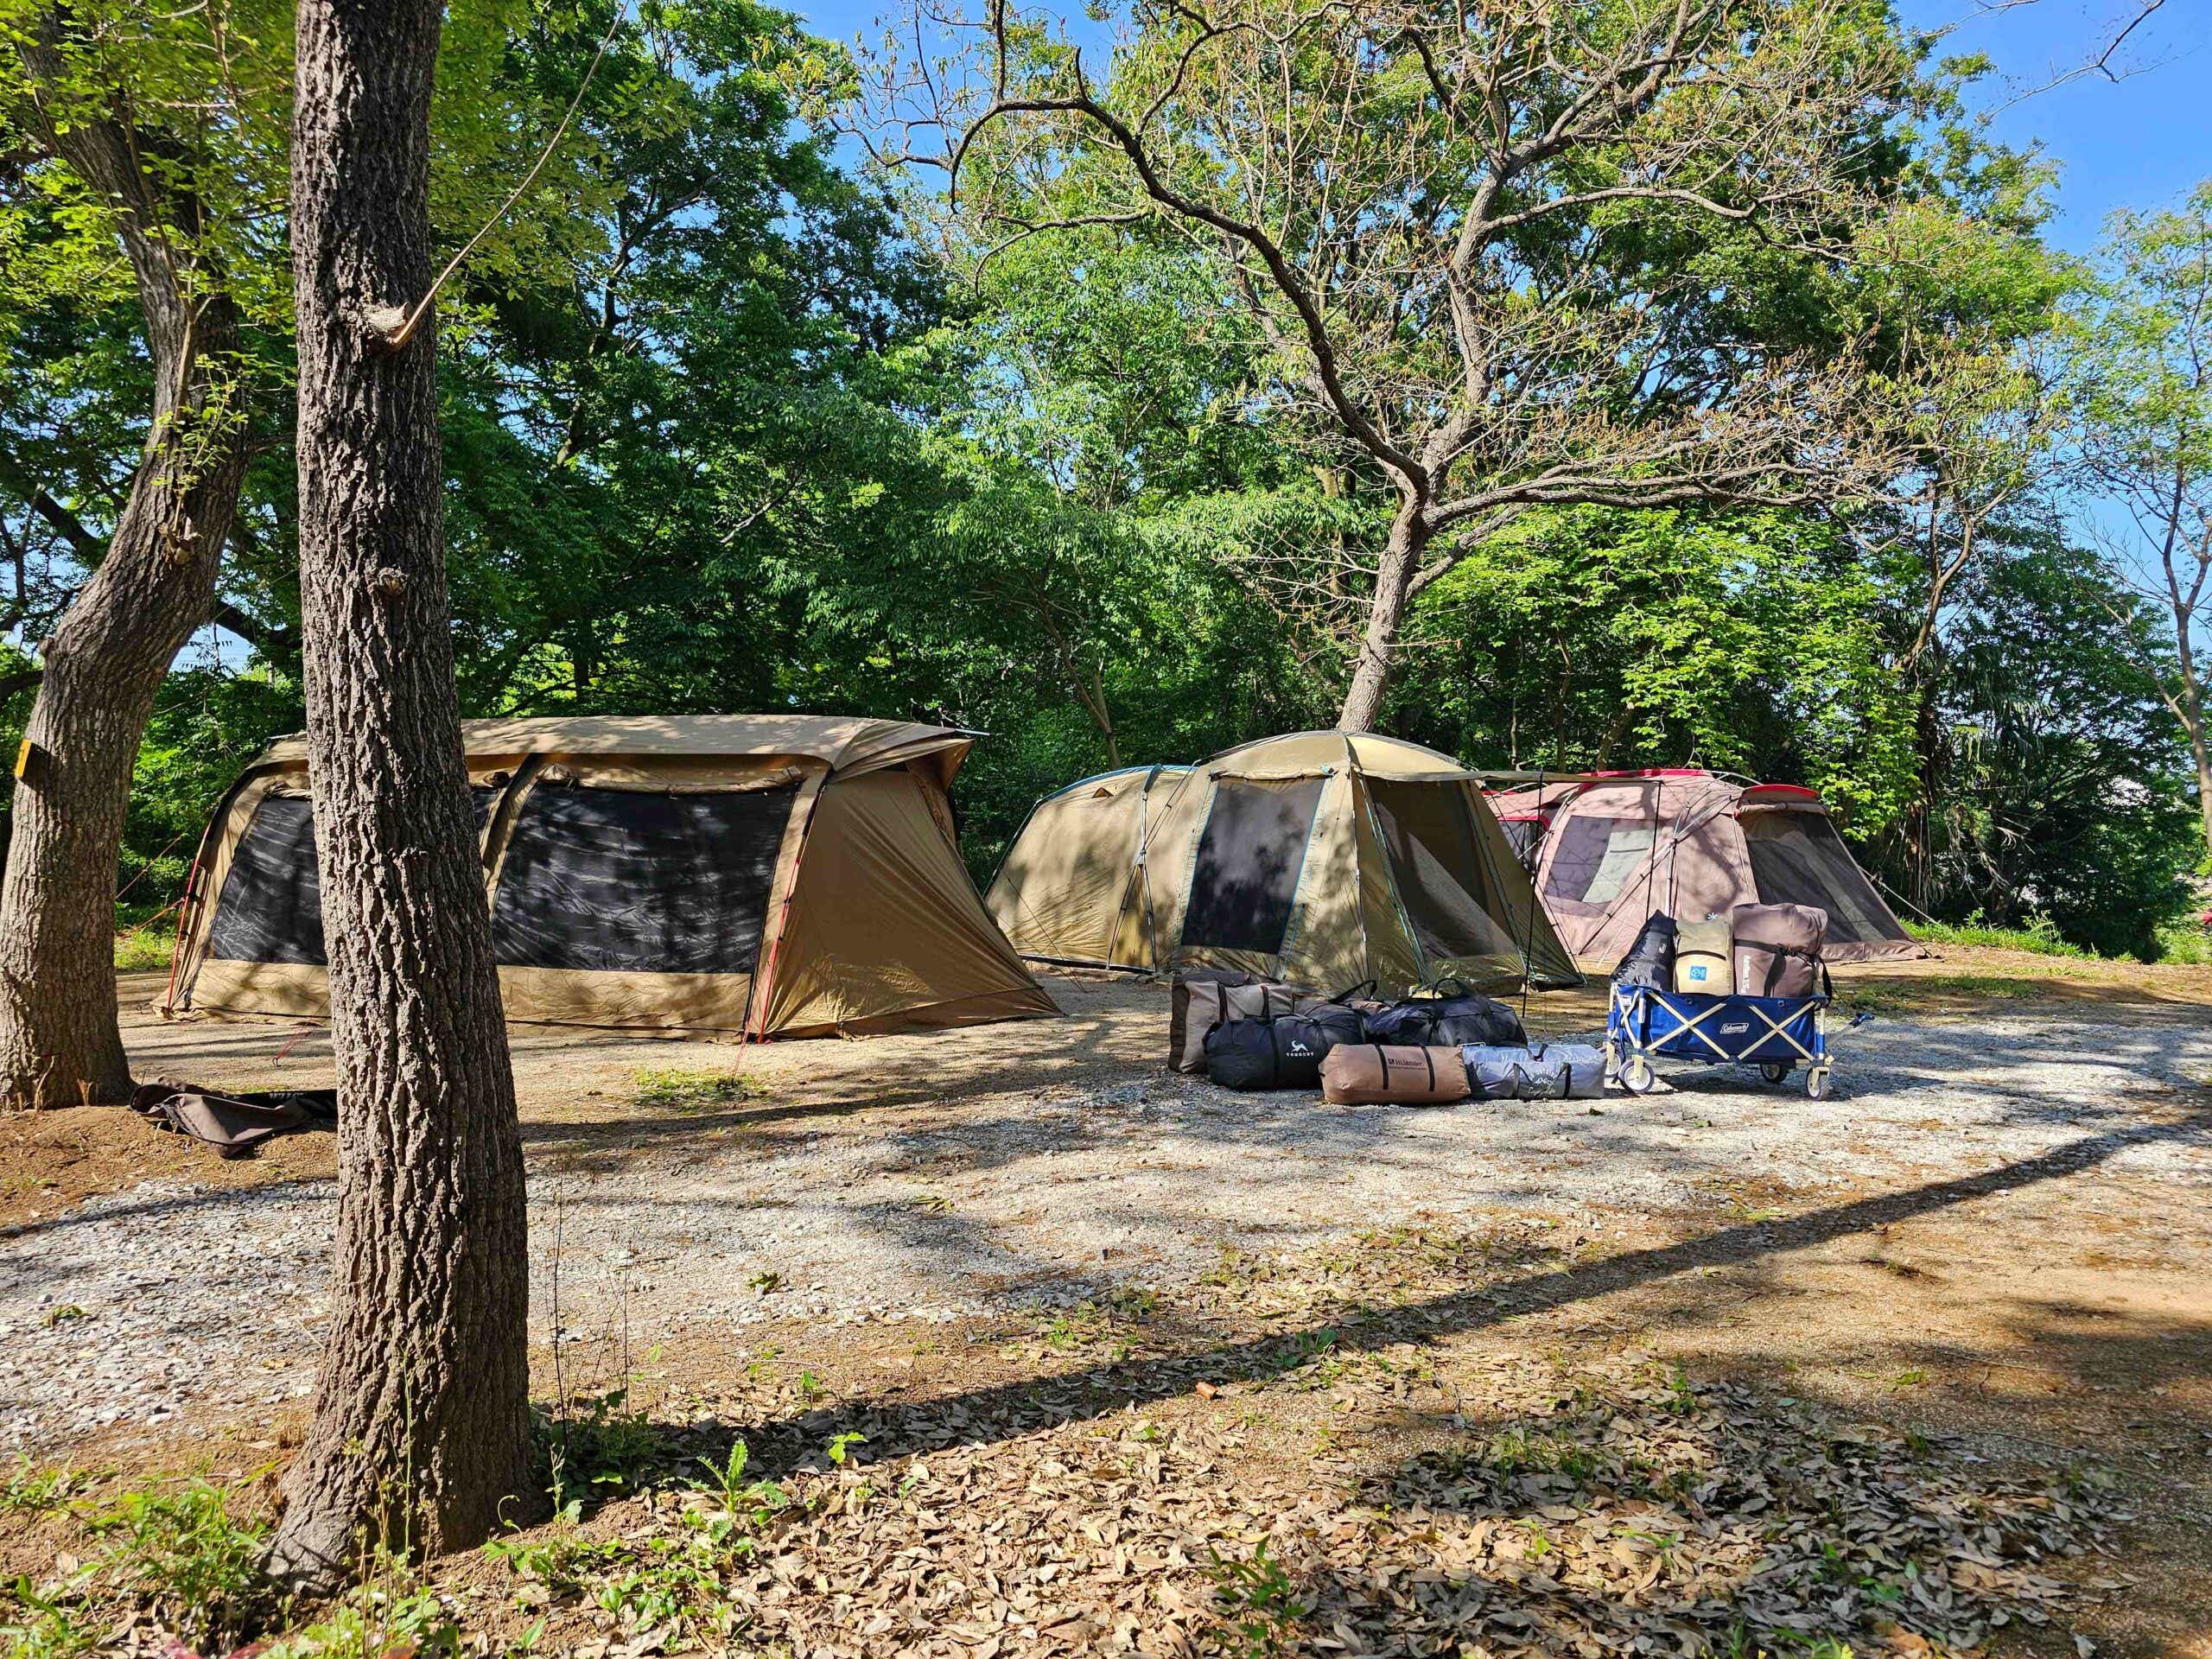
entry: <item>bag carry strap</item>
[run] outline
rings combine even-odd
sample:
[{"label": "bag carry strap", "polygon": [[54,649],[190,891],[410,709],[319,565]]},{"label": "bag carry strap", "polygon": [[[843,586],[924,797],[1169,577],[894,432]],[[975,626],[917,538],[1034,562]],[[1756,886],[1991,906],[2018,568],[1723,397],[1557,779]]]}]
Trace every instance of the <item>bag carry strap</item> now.
[{"label": "bag carry strap", "polygon": [[1429,1091],[1433,1093],[1436,1085],[1435,1065],[1432,1049],[1425,1045],[1421,1049],[1427,1071],[1427,1085]]},{"label": "bag carry strap", "polygon": [[1363,992],[1371,992],[1378,989],[1378,980],[1370,976],[1327,999],[1330,1003],[1346,1003]]},{"label": "bag carry strap", "polygon": [[1827,969],[1824,959],[1819,952],[1802,948],[1780,944],[1769,944],[1753,942],[1750,948],[1763,950],[1770,953],[1770,958],[1763,995],[1771,996],[1785,959],[1795,957],[1808,961],[1818,966],[1826,981]]},{"label": "bag carry strap", "polygon": [[[1465,997],[1473,995],[1471,986],[1462,977],[1456,976],[1445,976],[1416,988],[1433,992],[1440,1000],[1452,995]],[[1447,987],[1458,987],[1457,992],[1448,991]]]}]

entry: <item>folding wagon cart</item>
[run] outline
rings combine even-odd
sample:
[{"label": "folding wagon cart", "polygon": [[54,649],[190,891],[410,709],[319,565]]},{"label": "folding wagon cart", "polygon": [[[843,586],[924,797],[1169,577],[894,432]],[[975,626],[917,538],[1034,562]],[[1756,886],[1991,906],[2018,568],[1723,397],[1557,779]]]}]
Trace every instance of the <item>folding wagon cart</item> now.
[{"label": "folding wagon cart", "polygon": [[1711,995],[1615,984],[1611,987],[1605,1053],[1607,1071],[1633,1095],[1649,1092],[1656,1079],[1652,1059],[1663,1057],[1758,1066],[1765,1082],[1781,1084],[1801,1065],[1804,1066],[1806,1095],[1818,1101],[1830,1093],[1831,1069],[1826,1039],[1826,1019],[1830,996],[1825,992],[1798,996]]}]

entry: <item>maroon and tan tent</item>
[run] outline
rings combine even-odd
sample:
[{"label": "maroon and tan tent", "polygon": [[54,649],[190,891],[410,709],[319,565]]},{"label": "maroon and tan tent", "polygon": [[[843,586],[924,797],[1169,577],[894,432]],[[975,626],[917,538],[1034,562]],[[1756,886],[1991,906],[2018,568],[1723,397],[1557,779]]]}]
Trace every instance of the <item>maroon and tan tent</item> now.
[{"label": "maroon and tan tent", "polygon": [[1694,768],[1600,775],[1492,792],[1491,802],[1510,841],[1533,870],[1538,892],[1561,940],[1579,960],[1608,966],[1628,950],[1648,916],[1661,912],[1684,921],[1726,915],[1738,904],[1787,903],[1815,906],[1828,912],[1826,960],[1840,963],[1923,955],[1845,846],[1818,791],[1802,786],[1746,783]]},{"label": "maroon and tan tent", "polygon": [[[951,1026],[1058,1012],[983,907],[958,852],[947,792],[975,734],[898,721],[830,717],[705,715],[467,721],[463,733],[505,1011],[514,1020],[765,1037]],[[326,1018],[329,988],[304,739],[275,743],[219,804],[203,841],[180,930],[168,1004],[174,1008]]]}]

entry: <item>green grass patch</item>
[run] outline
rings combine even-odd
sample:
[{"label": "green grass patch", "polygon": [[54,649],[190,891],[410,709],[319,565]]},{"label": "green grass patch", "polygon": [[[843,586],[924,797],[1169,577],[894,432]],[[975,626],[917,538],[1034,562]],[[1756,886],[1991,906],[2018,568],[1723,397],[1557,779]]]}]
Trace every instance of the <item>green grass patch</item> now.
[{"label": "green grass patch", "polygon": [[1837,1001],[1847,1009],[1885,1013],[1908,1013],[1948,995],[1998,1000],[2031,999],[2042,994],[2044,986],[2041,981],[1986,974],[1923,975],[1886,982],[1851,982],[1838,987]]},{"label": "green grass patch", "polygon": [[2024,927],[2006,927],[1987,925],[1973,917],[1960,924],[1905,922],[1905,931],[1916,941],[1925,944],[2005,949],[2045,956],[2095,960],[2098,953],[2065,940],[2048,917],[2035,916]]},{"label": "green grass patch", "polygon": [[687,1114],[702,1112],[766,1098],[767,1091],[754,1079],[737,1074],[671,1069],[642,1071],[637,1074],[638,1091],[634,1098],[639,1104]]},{"label": "green grass patch", "polygon": [[194,1647],[227,1646],[265,1626],[281,1609],[282,1596],[259,1570],[267,1540],[265,1522],[236,1516],[232,1493],[225,1488],[195,1478],[171,1486],[137,1489],[86,1515],[88,1529],[105,1541],[105,1576],[112,1588],[156,1615]]},{"label": "green grass patch", "polygon": [[114,937],[114,965],[117,972],[138,972],[166,970],[169,964],[175,938],[173,927],[165,922],[143,925],[118,931]]},{"label": "green grass patch", "polygon": [[2202,926],[2192,922],[2167,924],[2157,930],[2158,961],[2195,965],[2212,964],[2212,936]]}]

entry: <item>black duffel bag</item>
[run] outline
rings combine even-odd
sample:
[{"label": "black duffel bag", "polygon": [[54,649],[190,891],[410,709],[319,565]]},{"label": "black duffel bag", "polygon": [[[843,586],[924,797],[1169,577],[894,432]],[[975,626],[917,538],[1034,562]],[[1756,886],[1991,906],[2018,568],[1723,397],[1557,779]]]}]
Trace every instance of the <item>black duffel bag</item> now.
[{"label": "black duffel bag", "polygon": [[1319,1088],[1319,1065],[1332,1047],[1361,1040],[1361,1017],[1357,1011],[1341,1005],[1317,1004],[1303,1013],[1268,1019],[1243,1019],[1217,1024],[1205,1039],[1207,1077],[1217,1084],[1240,1090]]},{"label": "black duffel bag", "polygon": [[1663,913],[1654,913],[1648,918],[1635,944],[1617,967],[1612,976],[1613,984],[1624,988],[1668,991],[1673,990],[1678,930],[1675,919]]},{"label": "black duffel bag", "polygon": [[1513,1009],[1492,998],[1471,991],[1461,980],[1446,979],[1430,988],[1436,995],[1411,996],[1365,1016],[1363,1039],[1373,1043],[1427,1046],[1517,1046],[1526,1042],[1523,1028]]}]

